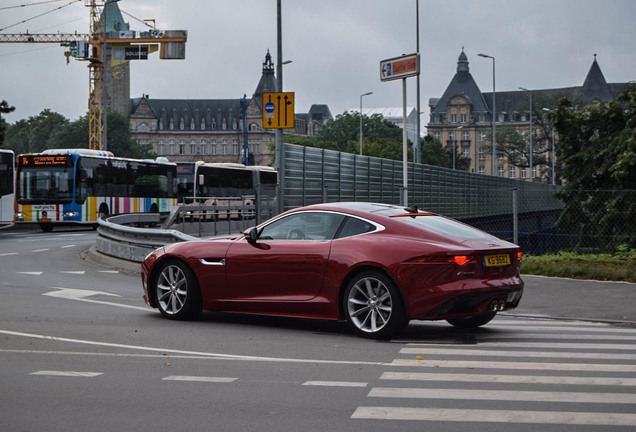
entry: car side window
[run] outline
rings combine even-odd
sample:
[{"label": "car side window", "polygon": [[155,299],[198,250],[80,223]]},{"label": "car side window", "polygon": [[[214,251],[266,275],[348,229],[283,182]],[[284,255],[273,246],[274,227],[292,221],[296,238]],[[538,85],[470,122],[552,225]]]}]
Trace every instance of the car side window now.
[{"label": "car side window", "polygon": [[341,224],[344,218],[344,215],[334,213],[320,212],[303,212],[293,214],[277,220],[263,227],[259,235],[259,240],[314,240],[321,241],[333,239]]},{"label": "car side window", "polygon": [[374,231],[376,230],[376,226],[366,221],[357,218],[351,217],[346,217],[341,229],[337,234],[335,238],[343,238],[361,234]]}]

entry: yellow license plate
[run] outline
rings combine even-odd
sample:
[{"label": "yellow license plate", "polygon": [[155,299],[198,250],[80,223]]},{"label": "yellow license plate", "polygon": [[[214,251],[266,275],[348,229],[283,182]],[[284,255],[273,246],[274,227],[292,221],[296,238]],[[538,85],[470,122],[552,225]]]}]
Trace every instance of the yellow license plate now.
[{"label": "yellow license plate", "polygon": [[507,266],[511,264],[510,258],[510,254],[498,254],[494,255],[485,255],[483,258],[483,263],[484,267],[498,267]]},{"label": "yellow license plate", "polygon": [[38,222],[50,222],[53,220],[50,218],[42,218],[38,219]]}]

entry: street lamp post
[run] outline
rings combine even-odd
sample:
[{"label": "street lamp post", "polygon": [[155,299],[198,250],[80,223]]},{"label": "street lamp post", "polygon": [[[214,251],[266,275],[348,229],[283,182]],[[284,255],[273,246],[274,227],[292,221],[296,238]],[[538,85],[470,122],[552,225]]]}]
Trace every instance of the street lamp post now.
[{"label": "street lamp post", "polygon": [[532,92],[525,88],[519,86],[519,89],[529,94],[530,106],[530,110],[529,123],[530,127],[529,150],[529,161],[530,181],[533,182],[533,124],[532,111],[533,107],[532,102]]},{"label": "street lamp post", "polygon": [[[453,144],[453,150],[452,165],[452,169],[455,170],[456,168],[456,149],[457,137],[458,136],[454,135]],[[464,126],[460,126],[456,128],[456,130],[455,134],[461,133],[459,132],[463,127]]]},{"label": "street lamp post", "polygon": [[373,94],[373,92],[366,92],[368,93],[361,94],[360,97],[360,130],[359,132],[360,146],[359,150],[360,152],[361,157],[363,153],[362,150],[362,140],[363,136],[362,121],[362,100],[363,96],[367,96]]},{"label": "street lamp post", "polygon": [[[553,123],[551,126],[551,143],[552,147],[551,168],[551,183],[553,186],[556,185],[555,164],[556,155],[554,125]],[[552,110],[547,108],[543,108],[544,113],[545,112],[551,112]]]},{"label": "street lamp post", "polygon": [[491,170],[494,177],[496,174],[496,107],[495,100],[496,102],[495,94],[495,57],[486,54],[480,53],[478,56],[492,59],[492,75],[493,77],[492,116],[492,165]]}]

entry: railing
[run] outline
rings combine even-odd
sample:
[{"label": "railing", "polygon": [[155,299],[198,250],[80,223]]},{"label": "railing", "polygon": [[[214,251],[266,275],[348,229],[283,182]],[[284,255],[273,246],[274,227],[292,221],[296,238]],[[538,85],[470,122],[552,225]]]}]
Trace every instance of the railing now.
[{"label": "railing", "polygon": [[262,209],[254,204],[254,197],[224,197],[222,198],[197,198],[200,202],[178,206],[166,218],[157,213],[137,213],[118,215],[98,220],[96,250],[100,253],[128,261],[141,262],[152,251],[167,244],[182,241],[198,240],[202,237],[234,236],[257,224],[261,219],[260,215]]},{"label": "railing", "polygon": [[182,241],[197,240],[197,238],[175,230],[167,229],[149,228],[161,224],[161,215],[157,213],[134,213],[108,217],[108,219],[98,219],[96,251],[111,256],[129,261],[140,262],[152,251],[167,244]]}]

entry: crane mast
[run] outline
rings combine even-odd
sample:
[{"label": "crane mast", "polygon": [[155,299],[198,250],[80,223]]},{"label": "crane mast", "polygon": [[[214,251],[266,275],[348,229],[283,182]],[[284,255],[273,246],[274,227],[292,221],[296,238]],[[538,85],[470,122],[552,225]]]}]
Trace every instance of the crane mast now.
[{"label": "crane mast", "polygon": [[104,9],[110,2],[102,0],[84,0],[84,5],[90,8],[90,25],[89,34],[73,33],[20,33],[7,34],[0,33],[0,43],[57,43],[70,49],[64,53],[68,63],[71,56],[81,61],[88,61],[89,77],[88,119],[89,129],[89,149],[103,150],[104,136],[104,115],[106,111],[104,93],[106,54],[107,46],[122,48],[145,46],[149,47],[148,52],[153,52],[152,47],[160,46],[160,59],[185,59],[185,43],[187,39],[187,31],[183,30],[160,32],[156,30],[149,32],[142,32],[140,37],[136,37],[133,32],[126,32],[122,35],[114,36],[106,33]]}]

